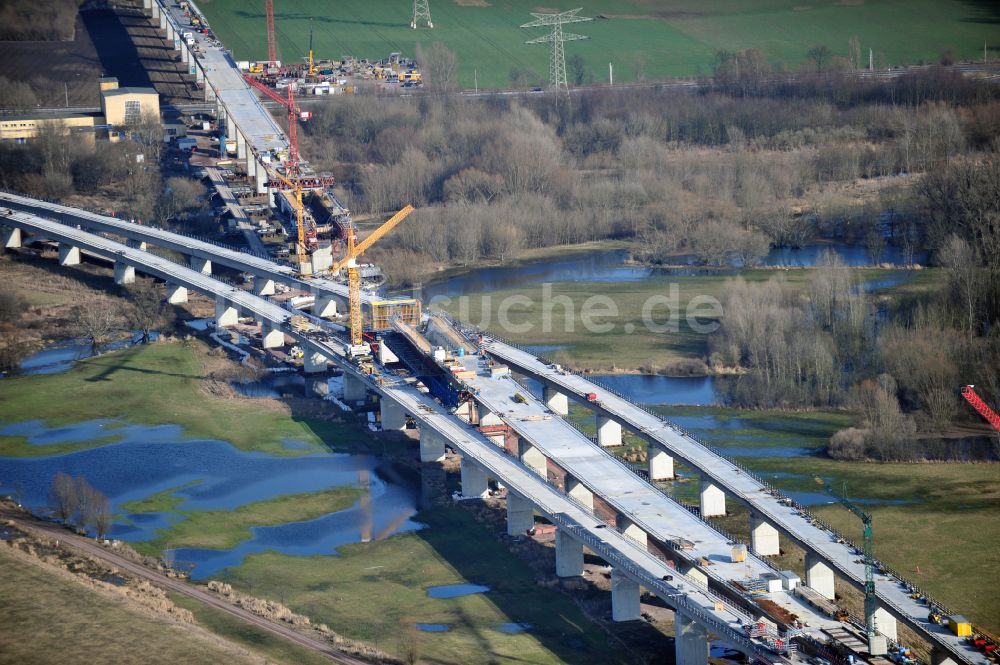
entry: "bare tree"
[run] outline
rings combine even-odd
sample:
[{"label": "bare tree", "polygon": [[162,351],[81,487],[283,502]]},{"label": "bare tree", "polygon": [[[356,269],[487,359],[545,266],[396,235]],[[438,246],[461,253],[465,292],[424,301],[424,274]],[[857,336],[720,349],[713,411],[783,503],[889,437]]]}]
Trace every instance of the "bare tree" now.
[{"label": "bare tree", "polygon": [[113,337],[124,329],[125,321],[121,314],[120,307],[116,305],[108,305],[101,303],[91,302],[73,308],[73,322],[72,327],[78,336],[90,340],[92,350],[95,354],[100,345],[109,342]]},{"label": "bare tree", "polygon": [[976,259],[975,252],[969,244],[962,238],[956,235],[951,235],[939,252],[939,258],[942,264],[947,271],[952,290],[960,299],[965,319],[964,325],[969,335],[974,335],[978,327],[977,306],[980,295],[981,270]]},{"label": "bare tree", "polygon": [[423,70],[427,87],[432,90],[443,93],[452,92],[458,89],[458,65],[455,53],[439,42],[435,42],[429,48],[425,49],[419,44],[416,50],[416,58]]},{"label": "bare tree", "polygon": [[59,519],[66,523],[76,512],[77,508],[77,501],[76,486],[72,477],[62,472],[59,472],[54,476],[49,495],[49,502],[51,507]]},{"label": "bare tree", "polygon": [[113,522],[113,516],[111,508],[111,503],[108,497],[101,492],[94,490],[92,501],[90,508],[90,523],[96,533],[97,538],[102,539],[108,534]]},{"label": "bare tree", "polygon": [[140,279],[128,287],[129,306],[127,310],[127,317],[130,325],[141,332],[143,343],[149,343],[150,333],[157,328],[163,326],[168,316],[169,310],[163,299],[158,285],[151,279]]}]

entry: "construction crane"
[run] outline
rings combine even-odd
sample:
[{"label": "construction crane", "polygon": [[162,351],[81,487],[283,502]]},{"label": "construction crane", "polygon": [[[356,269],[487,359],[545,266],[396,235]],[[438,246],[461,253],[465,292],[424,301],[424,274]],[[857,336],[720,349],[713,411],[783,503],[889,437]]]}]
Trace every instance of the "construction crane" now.
[{"label": "construction crane", "polygon": [[974,385],[966,385],[961,390],[961,394],[972,407],[990,423],[995,430],[1000,434],[1000,415],[993,411],[979,395],[974,391]]},{"label": "construction crane", "polygon": [[364,353],[363,338],[363,325],[361,309],[360,276],[357,267],[357,259],[376,242],[383,237],[410,215],[414,210],[413,205],[407,205],[374,231],[363,241],[358,243],[356,237],[356,231],[353,223],[347,224],[345,229],[347,244],[346,256],[330,267],[332,272],[337,272],[346,267],[348,274],[350,321],[350,355],[360,355]]},{"label": "construction crane", "polygon": [[310,19],[310,36],[309,43],[308,66],[308,76],[314,76],[316,72],[314,65],[313,50],[313,30],[312,19]]},{"label": "construction crane", "polygon": [[274,11],[273,0],[265,0],[265,7],[268,53],[268,62],[271,67],[276,67],[278,62],[277,57],[277,47],[274,22]]},{"label": "construction crane", "polygon": [[863,556],[865,571],[864,604],[866,631],[869,642],[869,652],[873,656],[885,654],[885,645],[876,645],[877,628],[875,615],[877,608],[877,602],[874,577],[874,547],[871,515],[860,508],[846,496],[846,483],[843,494],[837,492],[821,478],[817,477],[816,482],[825,488],[826,492],[842,504],[862,521],[863,529]]},{"label": "construction crane", "polygon": [[296,104],[292,84],[287,87],[287,97],[283,97],[267,85],[247,73],[244,78],[253,87],[263,92],[266,96],[286,108],[289,140],[289,156],[285,163],[285,175],[274,169],[268,169],[272,178],[266,186],[277,189],[294,192],[294,203],[297,235],[296,244],[296,256],[300,275],[306,274],[307,254],[315,250],[319,245],[317,232],[313,223],[306,228],[304,216],[303,185],[311,187],[323,187],[332,185],[335,181],[330,176],[315,176],[303,177],[300,171],[300,160],[297,136],[297,125],[299,120],[306,121],[310,118],[309,112],[301,111]]}]

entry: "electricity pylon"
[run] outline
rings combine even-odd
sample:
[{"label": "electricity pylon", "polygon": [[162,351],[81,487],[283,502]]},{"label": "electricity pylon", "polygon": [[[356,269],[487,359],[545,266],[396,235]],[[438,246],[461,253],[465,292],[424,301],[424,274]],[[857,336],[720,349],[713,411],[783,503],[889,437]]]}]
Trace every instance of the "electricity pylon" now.
[{"label": "electricity pylon", "polygon": [[576,16],[582,7],[556,14],[546,13],[531,13],[537,20],[522,25],[521,28],[544,27],[551,27],[551,32],[547,35],[524,42],[528,44],[548,43],[550,45],[549,80],[551,88],[568,90],[565,59],[563,42],[587,39],[587,36],[563,32],[563,25],[567,23],[574,23],[594,20],[592,18]]},{"label": "electricity pylon", "polygon": [[411,28],[416,29],[420,20],[426,20],[427,28],[433,28],[433,24],[429,7],[429,0],[414,0],[413,5],[413,17],[411,23]]}]

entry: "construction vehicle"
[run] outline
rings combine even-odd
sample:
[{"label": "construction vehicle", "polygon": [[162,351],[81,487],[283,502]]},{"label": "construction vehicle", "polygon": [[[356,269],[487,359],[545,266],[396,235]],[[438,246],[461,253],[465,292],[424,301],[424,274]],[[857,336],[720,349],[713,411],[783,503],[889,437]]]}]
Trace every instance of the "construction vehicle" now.
[{"label": "construction vehicle", "polygon": [[864,603],[865,615],[865,625],[870,655],[875,656],[885,655],[887,648],[886,639],[878,633],[875,615],[877,608],[877,602],[874,575],[876,565],[874,559],[874,547],[871,515],[860,508],[846,496],[846,486],[843,493],[838,493],[822,479],[817,477],[816,482],[825,488],[826,492],[836,499],[851,512],[861,519],[863,527],[863,557],[865,572]]},{"label": "construction vehicle", "polygon": [[347,243],[346,254],[342,259],[331,266],[331,272],[337,273],[346,267],[348,275],[350,320],[350,341],[346,350],[350,358],[371,353],[370,346],[363,341],[363,325],[361,309],[360,277],[357,260],[364,252],[404,220],[414,211],[414,207],[408,204],[373,232],[364,241],[357,243],[355,224],[347,223],[345,230]]},{"label": "construction vehicle", "polygon": [[966,385],[961,390],[961,394],[978,413],[986,419],[997,432],[1000,433],[1000,416],[990,408],[974,390],[974,385]]}]

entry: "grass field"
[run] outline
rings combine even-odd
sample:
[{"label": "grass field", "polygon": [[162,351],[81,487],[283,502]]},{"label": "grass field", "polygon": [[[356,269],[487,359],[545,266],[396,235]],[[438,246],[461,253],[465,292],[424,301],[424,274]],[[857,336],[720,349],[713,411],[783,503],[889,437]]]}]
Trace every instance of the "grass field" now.
[{"label": "grass field", "polygon": [[[421,662],[473,665],[490,663],[627,662],[626,656],[586,619],[569,598],[537,586],[533,571],[498,544],[488,531],[460,508],[426,510],[415,517],[430,528],[374,542],[342,546],[340,556],[292,557],[271,553],[251,555],[227,580],[242,590],[276,599],[351,638],[364,640],[398,656],[401,652],[400,640],[413,636],[404,628],[416,622],[449,625],[447,632],[419,633]],[[489,586],[492,591],[450,599],[430,599],[425,592],[428,587],[468,582]],[[533,625],[529,633],[505,634],[497,628],[507,622],[525,622]]]},{"label": "grass field", "polygon": [[[565,5],[509,0],[434,0],[430,3],[435,29],[410,30],[411,4],[408,0],[343,0],[333,5],[323,0],[278,0],[274,6],[281,59],[298,63],[308,52],[310,18],[314,32],[314,51],[321,57],[337,59],[344,55],[380,59],[397,50],[413,56],[416,45],[441,41],[457,53],[462,86],[471,88],[477,74],[480,87],[508,87],[511,67],[527,68],[543,79],[548,75],[548,48],[544,45],[524,45],[525,41],[544,34],[541,29],[519,29],[520,25],[533,20],[531,12],[582,8],[581,16],[595,17],[594,21],[567,27],[566,31],[586,35],[591,39],[566,46],[567,58],[579,53],[595,82],[607,82],[609,61],[615,65],[615,82],[634,81],[639,73],[650,79],[710,73],[715,50],[759,48],[772,60],[794,67],[804,60],[809,48],[823,43],[836,54],[847,56],[849,38],[858,35],[865,57],[870,47],[890,65],[938,62],[943,50],[951,47],[960,59],[981,58],[986,41],[996,57],[996,6],[986,1],[938,0],[705,0],[677,0],[666,5],[655,0],[581,0]],[[216,33],[240,60],[267,58],[263,2],[248,3],[242,0],[200,0],[199,4]]]},{"label": "grass field", "polygon": [[0,546],[0,604],[3,608],[3,628],[0,632],[0,664],[28,663],[60,665],[73,662],[102,663],[177,663],[204,664],[254,662],[242,659],[166,620],[158,620],[132,609],[122,601],[109,598],[72,581],[55,577],[47,571],[14,557]]},{"label": "grass field", "polygon": [[[251,539],[251,527],[307,521],[329,513],[345,510],[361,497],[362,491],[356,487],[337,487],[325,491],[281,496],[244,505],[231,510],[193,511],[180,511],[184,519],[159,532],[159,537],[152,541],[134,542],[132,546],[143,553],[157,555],[161,550],[171,548],[192,548],[225,549],[237,546],[240,542]],[[126,504],[123,508],[133,513],[150,511],[171,510],[162,505],[173,502],[149,500],[164,495],[162,493],[141,502]],[[148,506],[145,511],[136,509],[139,505]],[[166,498],[179,500],[178,496]]]},{"label": "grass field", "polygon": [[[734,277],[705,272],[694,275],[657,275],[640,282],[556,282],[548,286],[534,285],[493,292],[489,294],[473,294],[444,303],[442,308],[460,318],[520,344],[560,347],[558,351],[545,354],[575,368],[587,370],[634,370],[647,365],[656,370],[666,368],[680,360],[706,357],[708,335],[693,330],[686,316],[690,310],[703,323],[712,323],[713,316],[702,319],[702,312],[711,311],[704,306],[687,309],[694,298],[705,297],[721,302],[728,283]],[[807,290],[814,272],[810,270],[748,270],[741,277],[750,282],[781,278],[792,293]],[[908,276],[905,283],[877,293],[891,297],[898,297],[934,286],[940,276],[936,270],[925,270]],[[661,326],[669,321],[670,305],[650,299],[669,297],[673,285],[677,287],[679,318],[677,330],[664,332],[646,324],[643,317],[644,307],[650,302],[649,321]],[[600,317],[603,308],[595,301],[591,307],[592,321],[598,325],[610,327],[603,333],[584,326],[582,314],[585,303],[596,295],[611,298],[618,314]],[[859,278],[866,281],[879,280],[890,276],[892,271],[877,269],[857,270]],[[563,305],[563,297],[569,298],[573,305],[571,317]],[[499,315],[503,310],[510,325],[505,325]],[[525,297],[531,302],[514,300],[513,296]]]},{"label": "grass field", "polygon": [[[311,452],[306,450],[289,450],[282,445],[287,438],[317,446],[349,438],[356,430],[330,422],[296,419],[282,405],[210,396],[200,389],[205,373],[201,361],[208,347],[197,341],[192,344],[168,343],[139,346],[80,362],[64,374],[6,379],[0,383],[0,423],[12,423],[32,419],[42,419],[53,425],[76,423],[98,418],[125,418],[130,422],[142,424],[174,423],[181,426],[189,437],[225,440],[244,450],[257,450],[277,455],[296,455]],[[0,437],[0,456],[50,455],[107,443],[108,438],[80,443],[32,446],[22,437]]]}]

